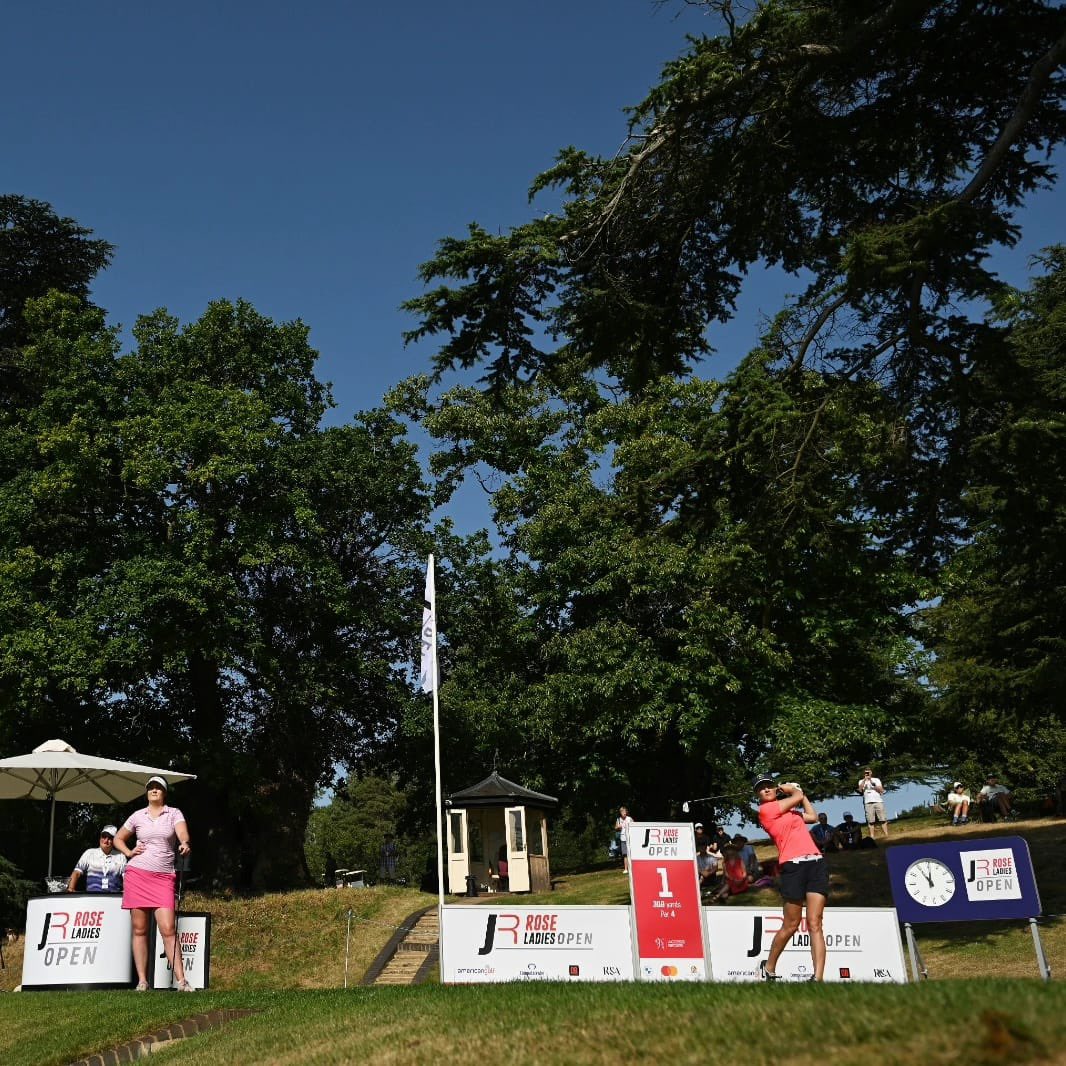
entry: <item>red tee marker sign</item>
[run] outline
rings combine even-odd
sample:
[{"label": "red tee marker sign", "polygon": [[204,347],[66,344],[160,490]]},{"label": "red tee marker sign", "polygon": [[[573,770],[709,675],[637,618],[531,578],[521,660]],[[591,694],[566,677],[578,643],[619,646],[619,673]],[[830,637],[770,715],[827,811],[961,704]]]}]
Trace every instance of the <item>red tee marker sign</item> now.
[{"label": "red tee marker sign", "polygon": [[690,824],[634,823],[629,827],[628,848],[633,924],[636,933],[637,979],[647,981],[706,980],[706,960],[693,828]]}]

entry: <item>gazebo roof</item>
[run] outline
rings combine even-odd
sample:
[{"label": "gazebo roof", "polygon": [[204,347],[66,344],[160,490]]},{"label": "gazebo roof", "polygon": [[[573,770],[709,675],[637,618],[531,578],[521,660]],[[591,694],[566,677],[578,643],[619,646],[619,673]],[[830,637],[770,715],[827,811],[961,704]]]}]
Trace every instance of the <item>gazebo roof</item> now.
[{"label": "gazebo roof", "polygon": [[474,785],[450,795],[449,801],[452,806],[466,808],[502,807],[519,805],[542,808],[556,807],[559,801],[556,797],[533,791],[500,776],[497,772],[493,771],[488,777]]}]

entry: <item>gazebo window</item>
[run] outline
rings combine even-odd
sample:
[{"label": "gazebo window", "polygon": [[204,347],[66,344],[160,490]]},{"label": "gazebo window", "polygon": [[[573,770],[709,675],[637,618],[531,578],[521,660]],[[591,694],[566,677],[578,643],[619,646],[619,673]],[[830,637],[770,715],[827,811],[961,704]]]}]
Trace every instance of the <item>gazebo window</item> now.
[{"label": "gazebo window", "polygon": [[463,819],[461,813],[449,813],[449,820],[451,840],[451,853],[456,855],[463,854],[465,850],[465,846],[463,830]]},{"label": "gazebo window", "polygon": [[474,862],[484,862],[484,855],[482,833],[482,828],[480,820],[471,820],[469,826],[468,832],[470,847],[470,859]]},{"label": "gazebo window", "polygon": [[518,810],[509,812],[510,818],[510,832],[511,850],[517,852],[525,852],[522,812]]}]

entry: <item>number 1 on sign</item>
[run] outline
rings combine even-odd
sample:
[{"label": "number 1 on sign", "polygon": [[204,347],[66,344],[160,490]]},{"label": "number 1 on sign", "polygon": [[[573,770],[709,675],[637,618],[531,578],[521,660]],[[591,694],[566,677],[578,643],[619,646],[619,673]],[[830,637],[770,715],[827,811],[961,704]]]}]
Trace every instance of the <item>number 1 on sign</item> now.
[{"label": "number 1 on sign", "polygon": [[674,895],[669,889],[667,868],[657,867],[656,872],[660,875],[661,887],[659,894],[659,898],[672,899]]}]

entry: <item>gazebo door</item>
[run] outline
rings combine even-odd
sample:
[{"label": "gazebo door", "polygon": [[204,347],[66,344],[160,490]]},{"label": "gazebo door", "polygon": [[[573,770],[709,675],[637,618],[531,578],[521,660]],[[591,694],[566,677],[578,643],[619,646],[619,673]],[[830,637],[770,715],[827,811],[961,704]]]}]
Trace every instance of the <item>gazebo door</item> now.
[{"label": "gazebo door", "polygon": [[453,894],[463,894],[466,890],[466,877],[470,873],[468,835],[468,815],[466,809],[451,809],[446,816],[447,826],[448,860],[447,873],[449,891]]},{"label": "gazebo door", "polygon": [[509,872],[509,891],[514,892],[528,892],[530,888],[528,849],[526,835],[525,808],[521,806],[505,808],[505,814]]}]

